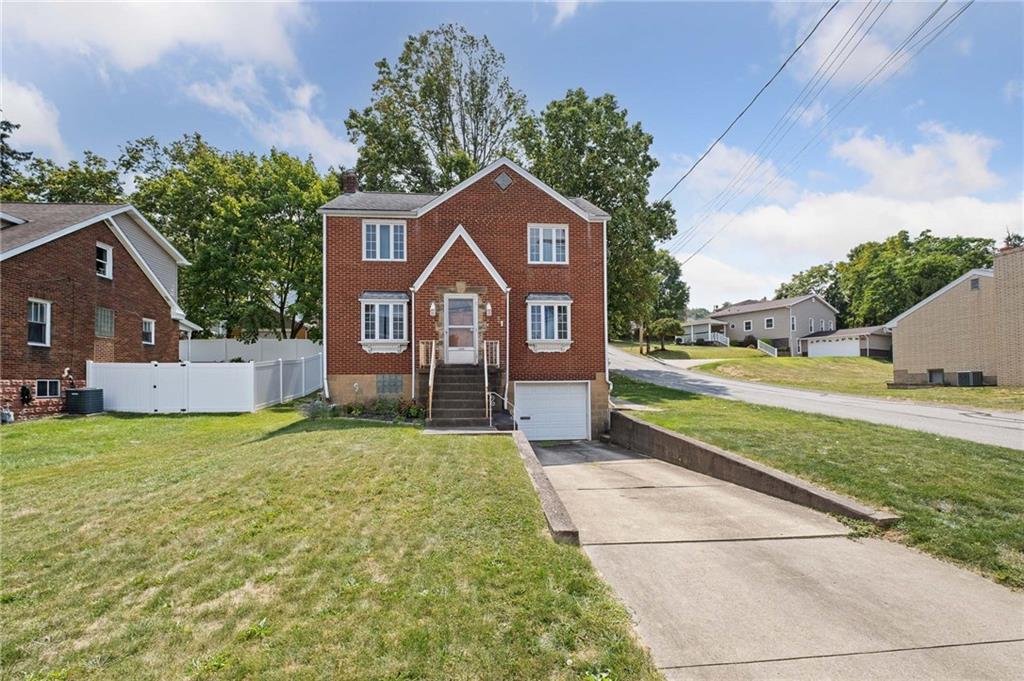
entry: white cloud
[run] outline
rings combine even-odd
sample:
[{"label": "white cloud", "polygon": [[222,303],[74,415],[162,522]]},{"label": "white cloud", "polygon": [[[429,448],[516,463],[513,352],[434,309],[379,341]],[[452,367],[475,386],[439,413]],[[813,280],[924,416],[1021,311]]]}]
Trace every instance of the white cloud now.
[{"label": "white cloud", "polygon": [[553,19],[553,27],[558,27],[568,20],[574,17],[577,13],[580,7],[587,0],[560,0],[551,3],[555,9],[555,15]]},{"label": "white cloud", "polygon": [[6,3],[4,11],[4,39],[36,44],[54,52],[66,52],[107,60],[123,71],[133,71],[155,64],[167,53],[180,49],[209,51],[227,60],[243,60],[286,68],[295,67],[296,58],[291,45],[290,32],[308,22],[307,9],[296,3],[187,3],[158,2],[154,3]]},{"label": "white cloud", "polygon": [[313,104],[320,91],[313,83],[301,82],[294,86],[279,84],[291,106],[280,106],[282,99],[268,94],[266,87],[253,67],[248,65],[235,67],[227,78],[217,81],[192,83],[184,90],[189,97],[213,109],[237,119],[257,140],[266,145],[311,153],[323,169],[330,165],[354,166],[357,154],[355,146],[335,133],[313,110]]},{"label": "white cloud", "polygon": [[[695,256],[683,266],[682,277],[691,287],[691,307],[704,307],[710,310],[715,306],[727,301],[732,302],[753,298],[770,297],[777,285],[788,278],[789,274],[765,274],[763,268],[741,268],[703,253]],[[690,254],[682,253],[676,256],[682,262],[688,258]]]},{"label": "white cloud", "polygon": [[[737,198],[754,194],[764,186],[773,183],[773,188],[762,197],[769,200],[787,201],[796,197],[796,186],[790,179],[780,177],[778,169],[773,161],[756,156],[744,149],[720,142],[699,165],[680,187],[681,198],[687,196],[705,202],[715,197],[718,192],[726,188],[742,170],[742,176],[729,190],[729,195],[738,189]],[[670,163],[658,171],[659,184],[668,178],[673,182],[692,165],[695,158],[685,155],[673,155]]]},{"label": "white cloud", "polygon": [[1024,81],[1018,80],[1011,80],[1006,82],[1003,88],[1003,96],[1006,101],[1011,103],[1015,100],[1024,98]]},{"label": "white cloud", "polygon": [[927,123],[919,127],[928,142],[914,145],[908,150],[879,136],[867,137],[860,133],[832,148],[832,154],[871,176],[864,190],[871,194],[912,199],[924,199],[966,195],[990,189],[999,185],[1000,179],[988,169],[989,159],[997,141],[979,134],[950,131],[936,123]]},{"label": "white cloud", "polygon": [[[860,26],[865,17],[864,29],[873,23],[884,4],[875,4],[875,15],[869,7],[862,17],[861,12],[866,7],[863,2],[841,4],[826,18],[794,59],[797,68],[794,72],[802,79],[808,78],[826,61],[835,46],[841,43],[848,45],[832,63],[842,65],[831,84],[842,86],[857,83],[887,59],[892,52],[936,7],[937,3],[892,3],[863,40],[858,44],[863,28],[853,39],[843,37],[851,26]],[[773,16],[785,35],[787,51],[803,39],[824,12],[821,4],[774,3]],[[942,10],[918,36],[924,35],[957,9],[953,7]],[[902,60],[898,59],[890,66],[898,67]],[[845,55],[852,50],[844,64]],[[904,67],[903,72],[909,71],[911,67]],[[969,38],[966,47],[970,48]]]},{"label": "white cloud", "polygon": [[748,251],[788,258],[805,258],[808,264],[844,257],[850,248],[865,241],[883,239],[903,229],[915,234],[927,228],[939,236],[961,235],[1002,239],[1008,228],[1019,232],[1024,224],[1024,195],[1002,202],[988,202],[974,197],[960,196],[930,200],[912,200],[871,195],[859,192],[843,192],[831,194],[809,194],[790,207],[775,205],[753,208],[739,215],[718,240],[720,249],[742,236],[742,247]]},{"label": "white cloud", "polygon": [[50,156],[61,162],[66,161],[70,155],[59,128],[59,110],[34,85],[20,83],[3,76],[0,82],[0,107],[3,111],[3,117],[22,126],[13,134],[12,144],[19,150],[45,149]]}]

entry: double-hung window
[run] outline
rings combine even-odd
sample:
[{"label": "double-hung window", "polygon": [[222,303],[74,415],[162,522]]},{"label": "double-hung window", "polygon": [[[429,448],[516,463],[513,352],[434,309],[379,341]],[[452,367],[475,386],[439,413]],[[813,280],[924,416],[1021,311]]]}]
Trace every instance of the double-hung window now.
[{"label": "double-hung window", "polygon": [[406,261],[406,226],[404,222],[395,222],[363,221],[363,260],[394,261]]},{"label": "double-hung window", "polygon": [[790,330],[792,331],[796,331],[796,317],[792,315],[790,317]]},{"label": "double-hung window", "polygon": [[767,329],[774,329],[774,317],[768,317],[764,319],[764,327],[767,331]]},{"label": "double-hung window", "polygon": [[814,318],[812,317],[813,318],[809,318],[808,329],[809,332],[812,333],[814,332]]},{"label": "double-hung window", "polygon": [[824,318],[823,318],[819,320],[819,331],[824,331],[825,329],[825,323],[826,323]]},{"label": "double-hung window", "polygon": [[113,247],[101,242],[96,242],[96,272],[98,276],[109,279],[113,278]]},{"label": "double-hung window", "polygon": [[380,293],[375,296],[364,296],[360,298],[361,312],[361,342],[366,346],[389,346],[394,351],[401,351],[408,341],[407,306],[408,297],[401,293]]},{"label": "double-hung window", "polygon": [[528,228],[528,263],[533,264],[566,264],[568,260],[568,225],[560,225],[530,224]]},{"label": "double-hung window", "polygon": [[748,332],[752,331],[753,325],[753,324],[752,320],[745,320],[743,323],[743,330],[744,332]]},{"label": "double-hung window", "polygon": [[829,321],[828,319],[828,330],[833,332],[834,328],[834,320],[830,319]]},{"label": "double-hung window", "polygon": [[529,294],[527,298],[527,323],[528,344],[534,349],[566,351],[571,343],[571,297],[565,294]]},{"label": "double-hung window", "polygon": [[155,320],[146,318],[142,318],[142,343],[145,345],[155,345]]},{"label": "double-hung window", "polygon": [[27,322],[28,344],[38,346],[49,346],[51,337],[51,302],[43,300],[29,298],[27,308]]}]

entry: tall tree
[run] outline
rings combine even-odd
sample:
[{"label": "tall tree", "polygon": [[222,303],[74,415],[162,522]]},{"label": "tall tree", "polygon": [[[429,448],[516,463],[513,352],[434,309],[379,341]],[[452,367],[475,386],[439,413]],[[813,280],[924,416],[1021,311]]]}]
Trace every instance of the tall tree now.
[{"label": "tall tree", "polygon": [[552,101],[540,114],[523,117],[515,134],[522,146],[532,172],[559,192],[569,196],[583,196],[609,212],[608,245],[609,324],[613,333],[620,336],[630,331],[630,323],[643,324],[652,321],[659,286],[652,274],[656,259],[656,244],[675,234],[674,210],[668,202],[648,203],[649,179],[659,163],[649,152],[653,139],[638,123],[629,123],[627,111],[619,107],[615,97],[609,93],[592,99],[581,89],[569,90],[563,99]]},{"label": "tall tree", "polygon": [[356,170],[367,189],[385,191],[437,191],[451,187],[511,149],[513,142],[512,129],[525,107],[525,95],[513,88],[504,72],[505,56],[494,48],[486,36],[476,37],[459,25],[447,24],[408,38],[395,65],[382,58],[376,65],[378,76],[375,82],[370,106],[361,111],[351,110],[345,123],[352,141],[360,146]]},{"label": "tall tree", "polygon": [[813,266],[794,275],[790,280],[779,285],[775,291],[774,295],[776,299],[802,296],[812,294],[817,294],[839,311],[838,323],[845,324],[849,306],[839,284],[839,274],[835,263],[830,262]]},{"label": "tall tree", "polygon": [[689,301],[689,287],[682,279],[681,264],[668,250],[660,249],[655,253],[653,270],[659,280],[659,285],[654,314],[656,318],[668,318],[683,319],[686,315],[687,306]]},{"label": "tall tree", "polygon": [[0,192],[6,193],[11,190],[10,196],[0,196],[6,200],[17,200],[23,198],[19,185],[21,177],[20,166],[31,159],[32,152],[19,151],[14,148],[9,141],[15,131],[19,129],[21,126],[5,119],[0,119]]},{"label": "tall tree", "polygon": [[116,164],[86,149],[82,161],[72,160],[63,166],[49,159],[32,158],[11,185],[12,193],[16,191],[26,200],[48,202],[70,202],[115,203],[124,200],[124,189]]}]

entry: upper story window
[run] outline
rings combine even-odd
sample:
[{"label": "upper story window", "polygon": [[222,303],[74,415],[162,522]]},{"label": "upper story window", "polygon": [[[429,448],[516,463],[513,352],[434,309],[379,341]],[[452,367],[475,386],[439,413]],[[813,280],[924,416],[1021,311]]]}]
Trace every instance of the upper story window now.
[{"label": "upper story window", "polygon": [[819,331],[824,331],[825,329],[826,320],[823,318],[819,320]]},{"label": "upper story window", "polygon": [[406,226],[404,222],[391,221],[387,222],[371,221],[363,221],[363,260],[392,261],[406,261]]},{"label": "upper story window", "polygon": [[155,345],[155,320],[144,318],[142,320],[142,343],[145,345]]},{"label": "upper story window", "polygon": [[547,352],[552,351],[563,352],[568,349],[571,343],[571,297],[565,294],[529,294],[527,300],[528,336],[527,340],[531,349],[536,352]]},{"label": "upper story window", "polygon": [[829,331],[833,331],[835,326],[834,320],[830,319],[829,321],[828,319],[828,329]]},{"label": "upper story window", "polygon": [[976,277],[970,280],[970,290],[980,290],[980,278]]},{"label": "upper story window", "polygon": [[774,329],[774,319],[773,317],[769,317],[764,319],[764,328],[767,329]]},{"label": "upper story window", "polygon": [[95,309],[95,337],[111,338],[114,337],[114,311],[108,308],[97,306]]},{"label": "upper story window", "polygon": [[38,346],[49,346],[51,337],[51,302],[43,300],[30,298],[28,301],[27,312],[28,344]]},{"label": "upper story window", "polygon": [[96,271],[97,275],[111,280],[113,276],[113,247],[98,241],[96,244]]},{"label": "upper story window", "polygon": [[814,321],[813,317],[808,319],[808,331],[812,333],[814,332]]},{"label": "upper story window", "polygon": [[568,225],[558,225],[531,224],[528,228],[528,263],[533,264],[566,264],[568,260]]},{"label": "upper story window", "polygon": [[796,331],[796,317],[792,315],[791,314],[790,321],[790,330],[792,331]]}]

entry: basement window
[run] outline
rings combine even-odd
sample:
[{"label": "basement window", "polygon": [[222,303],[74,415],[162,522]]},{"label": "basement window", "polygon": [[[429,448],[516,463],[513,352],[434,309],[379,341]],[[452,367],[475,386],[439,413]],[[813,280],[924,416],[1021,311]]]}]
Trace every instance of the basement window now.
[{"label": "basement window", "polygon": [[60,398],[60,381],[57,379],[41,379],[36,381],[36,398]]}]

